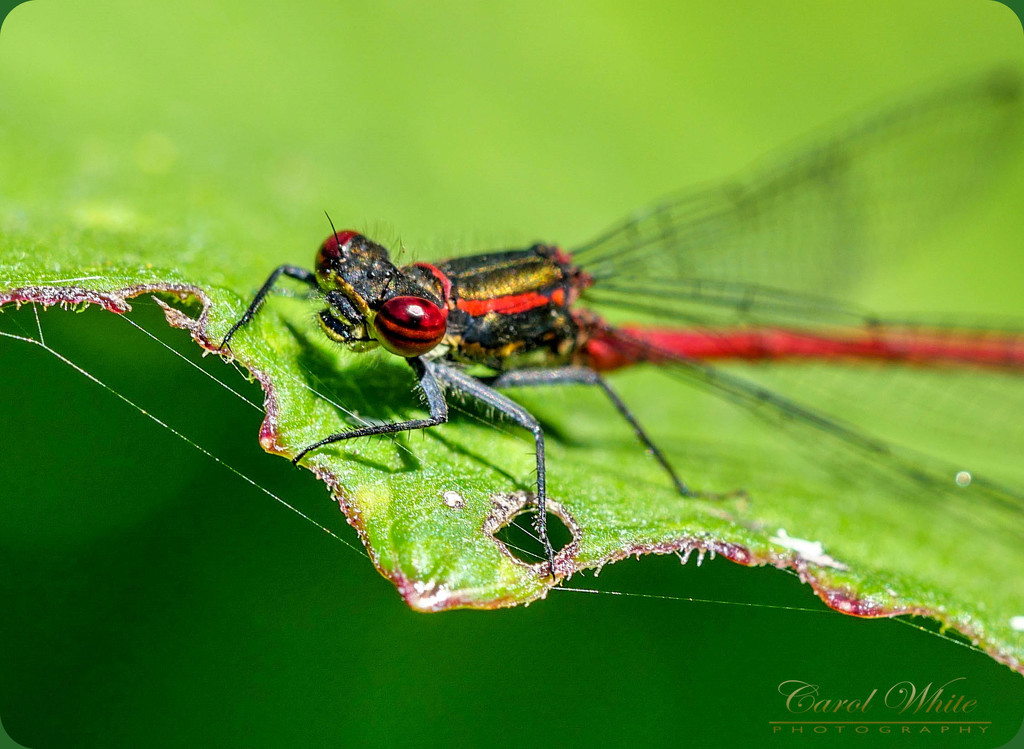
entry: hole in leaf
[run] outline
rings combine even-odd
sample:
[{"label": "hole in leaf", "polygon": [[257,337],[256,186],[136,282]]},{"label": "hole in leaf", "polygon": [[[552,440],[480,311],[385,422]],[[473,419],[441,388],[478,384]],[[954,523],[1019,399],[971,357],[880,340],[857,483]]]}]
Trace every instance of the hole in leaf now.
[{"label": "hole in leaf", "polygon": [[[535,521],[537,512],[535,508],[528,508],[517,514],[510,522],[505,524],[494,533],[495,538],[504,544],[511,554],[517,559],[527,564],[538,564],[547,560],[546,553],[535,526]],[[548,537],[557,554],[573,540],[572,532],[557,515],[549,512],[546,513]]]},{"label": "hole in leaf", "polygon": [[173,308],[193,319],[197,319],[203,311],[203,305],[200,299],[191,294],[185,294],[168,291],[156,291],[152,295],[168,306]]}]

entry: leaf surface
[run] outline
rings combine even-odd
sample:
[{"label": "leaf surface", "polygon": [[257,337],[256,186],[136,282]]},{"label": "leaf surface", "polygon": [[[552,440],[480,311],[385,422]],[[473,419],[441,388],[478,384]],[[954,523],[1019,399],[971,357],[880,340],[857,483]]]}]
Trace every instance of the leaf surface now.
[{"label": "leaf surface", "polygon": [[[1020,514],[1013,491],[987,493],[981,482],[958,495],[952,480],[962,460],[1001,485],[1021,487],[1020,377],[998,372],[884,371],[880,368],[750,367],[729,368],[730,374],[801,398],[850,422],[916,448],[905,460],[950,477],[946,487],[916,482],[886,464],[770,413],[750,410],[649,368],[613,375],[613,383],[691,485],[709,491],[745,490],[747,499],[681,499],[600,395],[575,388],[515,393],[549,430],[549,495],[574,537],[558,558],[562,575],[641,553],[722,554],[741,564],[769,564],[796,569],[834,609],[860,616],[925,613],[964,633],[999,660],[1020,670],[1024,639],[1010,622],[1024,612],[1024,594],[1017,578],[1021,563]],[[53,101],[36,101],[30,71],[38,37],[5,25],[0,92],[23,116],[3,123],[0,223],[0,303],[97,304],[122,313],[139,294],[156,294],[170,305],[169,318],[209,350],[217,344],[271,268],[284,261],[308,266],[325,226],[309,219],[296,239],[295,217],[319,214],[321,198],[311,186],[328,181],[314,155],[328,140],[328,128],[308,130],[312,145],[290,146],[277,121],[238,124],[239,111],[216,105],[217,90],[204,91],[158,125],[132,119],[158,103],[170,74],[155,67],[122,70],[94,43],[73,61],[103,85],[78,86],[69,57],[52,52],[58,69],[47,82]],[[550,585],[540,567],[521,562],[493,534],[526,504],[535,478],[528,436],[469,403],[458,403],[451,424],[420,434],[334,445],[309,457],[305,464],[323,478],[366,544],[374,562],[413,607],[425,610],[512,605],[542,598]],[[409,368],[391,356],[345,352],[321,337],[314,321],[318,302],[296,293],[276,296],[231,345],[235,356],[265,386],[267,418],[258,437],[266,450],[288,457],[313,441],[358,424],[424,415]],[[51,52],[89,23],[46,29]],[[146,60],[127,33],[119,54]],[[70,130],[60,114],[75,111],[80,126]],[[352,170],[380,190],[372,170]]]}]

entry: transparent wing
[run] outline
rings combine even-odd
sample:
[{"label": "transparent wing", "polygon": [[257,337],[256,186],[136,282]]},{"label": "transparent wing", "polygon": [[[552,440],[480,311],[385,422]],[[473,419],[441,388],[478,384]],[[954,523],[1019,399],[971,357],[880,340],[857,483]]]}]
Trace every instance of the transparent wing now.
[{"label": "transparent wing", "polygon": [[[1024,391],[1019,373],[1002,370],[935,370],[877,365],[732,365],[716,367],[692,360],[676,360],[664,369],[668,375],[702,391],[717,394],[727,405],[705,404],[707,429],[732,446],[721,455],[722,464],[745,463],[753,451],[772,472],[758,474],[748,489],[755,503],[767,485],[791,483],[821,488],[814,493],[831,512],[849,517],[870,514],[877,525],[912,519],[906,533],[930,533],[936,528],[981,527],[994,534],[1024,542],[1024,469],[1019,458],[1024,452]],[[892,512],[891,517],[878,517],[879,507]],[[698,487],[715,492],[737,487]]]},{"label": "transparent wing", "polygon": [[596,279],[586,298],[592,302],[627,307],[679,321],[778,324],[807,320],[849,325],[870,317],[851,301],[858,282],[901,253],[989,184],[1018,145],[1024,132],[1024,86],[1018,71],[1000,69],[896,106],[786,159],[780,159],[720,185],[671,197],[574,251],[574,260]]},{"label": "transparent wing", "polygon": [[[669,198],[576,250],[573,259],[596,279],[585,295],[587,302],[625,308],[720,344],[736,329],[786,328],[822,333],[892,327],[893,321],[880,321],[855,303],[859,283],[887,266],[993,182],[1024,136],[1024,86],[1019,73],[1001,69],[907,102],[849,128],[790,158],[776,160],[722,185]],[[785,493],[788,486],[813,486],[829,512],[872,517],[872,524],[907,523],[906,534],[930,523],[934,538],[954,540],[958,524],[983,525],[997,535],[1024,536],[1024,383],[1021,365],[928,367],[841,358],[715,364],[681,356],[661,363],[665,373],[717,398],[697,398],[687,418],[688,437],[723,445],[714,463],[742,470],[755,459],[764,467],[746,485],[756,503],[760,494]],[[985,336],[963,322],[920,320],[898,324],[911,335]],[[1004,340],[1024,341],[1020,322],[998,321]],[[737,487],[711,485],[697,488],[723,492]]]}]

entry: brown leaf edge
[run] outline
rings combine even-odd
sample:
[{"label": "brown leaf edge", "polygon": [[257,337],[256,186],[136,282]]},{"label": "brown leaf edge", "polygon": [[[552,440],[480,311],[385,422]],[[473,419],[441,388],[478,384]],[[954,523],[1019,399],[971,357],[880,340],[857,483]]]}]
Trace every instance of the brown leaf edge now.
[{"label": "brown leaf edge", "polygon": [[[684,563],[695,550],[700,563],[706,555],[720,555],[742,566],[772,566],[795,571],[801,581],[811,586],[817,596],[830,608],[842,614],[864,618],[876,618],[912,615],[936,619],[943,629],[955,629],[998,662],[1024,675],[1024,662],[989,639],[970,620],[924,606],[886,605],[870,597],[861,597],[846,586],[830,587],[824,567],[789,551],[756,553],[746,547],[705,536],[684,536],[664,543],[627,545],[594,562],[578,564],[575,560],[581,528],[561,507],[551,508],[573,533],[573,541],[559,553],[555,568],[563,580],[584,569],[600,567],[633,556],[676,553]],[[112,313],[124,314],[132,310],[128,300],[146,294],[162,294],[203,305],[199,317],[193,318],[154,295],[171,327],[186,330],[205,351],[231,358],[231,352],[219,351],[207,332],[211,301],[202,288],[189,284],[160,283],[133,285],[113,291],[102,292],[79,287],[28,286],[0,292],[0,307],[28,303],[68,308],[95,304]],[[348,499],[349,492],[332,473],[320,467],[313,472],[323,481],[362,541],[379,573],[392,582],[411,608],[428,613],[459,608],[493,609],[518,605],[545,598],[553,582],[525,600],[508,597],[480,602],[457,595],[438,596],[396,571],[382,568],[367,536],[358,511]],[[265,396],[265,417],[258,436],[264,451],[292,458],[277,442],[277,398],[269,376],[239,359],[261,385]],[[481,530],[491,536],[523,508],[529,497],[522,493],[494,498],[494,509]],[[513,561],[541,576],[540,565],[529,565],[516,559],[495,539]]]}]

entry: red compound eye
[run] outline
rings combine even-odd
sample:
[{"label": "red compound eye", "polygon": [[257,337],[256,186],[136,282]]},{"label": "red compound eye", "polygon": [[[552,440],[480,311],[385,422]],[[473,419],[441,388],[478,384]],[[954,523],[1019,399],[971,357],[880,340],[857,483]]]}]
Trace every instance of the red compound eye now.
[{"label": "red compound eye", "polygon": [[333,233],[326,238],[320,247],[319,258],[338,258],[345,247],[351,242],[353,238],[358,237],[360,233],[350,230],[346,230]]},{"label": "red compound eye", "polygon": [[410,296],[401,296],[390,299],[383,304],[374,319],[374,325],[378,339],[383,347],[394,354],[408,358],[419,356],[433,349],[442,339],[446,331],[446,314],[434,303],[426,299]]}]

